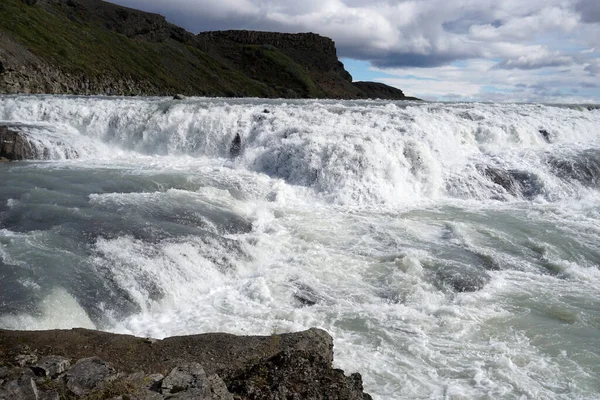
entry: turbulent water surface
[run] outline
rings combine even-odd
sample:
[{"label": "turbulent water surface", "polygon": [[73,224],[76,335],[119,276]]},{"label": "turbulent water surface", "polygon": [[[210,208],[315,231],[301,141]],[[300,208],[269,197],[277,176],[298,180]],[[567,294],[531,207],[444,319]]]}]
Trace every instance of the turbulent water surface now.
[{"label": "turbulent water surface", "polygon": [[337,367],[363,373],[366,390],[378,399],[417,398],[598,399],[600,393],[600,109],[536,105],[191,99],[187,100],[0,96],[0,121],[27,133],[45,161],[0,164],[0,328],[33,329],[84,327],[154,337],[222,331],[240,334],[267,334],[322,327],[334,336]]}]

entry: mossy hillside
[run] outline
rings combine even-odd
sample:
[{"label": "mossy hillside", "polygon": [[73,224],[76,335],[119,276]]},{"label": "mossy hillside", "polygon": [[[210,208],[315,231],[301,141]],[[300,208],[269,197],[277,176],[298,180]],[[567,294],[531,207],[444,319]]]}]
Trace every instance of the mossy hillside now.
[{"label": "mossy hillside", "polygon": [[254,79],[261,78],[264,82],[273,87],[278,91],[292,91],[301,97],[318,98],[326,97],[325,93],[317,87],[304,67],[295,62],[288,56],[274,47],[270,46],[247,45],[243,47],[242,70],[249,76]]},{"label": "mossy hillside", "polygon": [[179,92],[199,94],[269,96],[272,92],[268,86],[263,83],[250,79],[239,72],[228,68],[198,49],[175,41],[168,41],[161,43],[138,41],[96,25],[77,21],[60,14],[60,10],[52,13],[40,7],[27,5],[18,0],[1,0],[0,5],[0,29],[11,34],[14,38],[35,54],[57,66],[66,73],[86,75],[91,78],[99,76],[128,77],[138,80],[149,80],[163,92]]},{"label": "mossy hillside", "polygon": [[334,43],[331,39],[310,33],[293,34],[245,31],[205,32],[195,35],[167,22],[162,16],[119,6],[102,0],[0,0],[0,42],[4,47],[0,48],[0,93],[126,94],[149,95],[166,95],[178,93],[189,95],[238,97],[373,98],[404,99],[402,91],[382,85],[356,85],[337,57]]}]

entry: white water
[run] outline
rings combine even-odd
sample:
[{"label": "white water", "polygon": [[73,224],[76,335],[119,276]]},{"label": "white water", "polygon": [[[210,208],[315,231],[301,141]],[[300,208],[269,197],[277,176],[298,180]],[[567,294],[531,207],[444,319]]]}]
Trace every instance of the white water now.
[{"label": "white water", "polygon": [[[6,294],[0,300],[0,327],[34,329],[93,324],[99,329],[157,337],[213,331],[252,334],[292,331],[318,326],[329,331],[335,339],[336,365],[348,372],[361,371],[367,391],[377,399],[404,398],[596,398],[600,396],[600,269],[600,110],[534,105],[458,104],[310,101],[124,99],[12,96],[0,97],[0,120],[21,126],[51,161],[1,165],[0,203],[0,269]],[[238,133],[242,139],[242,152],[235,160],[230,157],[231,141]],[[73,312],[71,320],[56,319],[57,302]]]}]

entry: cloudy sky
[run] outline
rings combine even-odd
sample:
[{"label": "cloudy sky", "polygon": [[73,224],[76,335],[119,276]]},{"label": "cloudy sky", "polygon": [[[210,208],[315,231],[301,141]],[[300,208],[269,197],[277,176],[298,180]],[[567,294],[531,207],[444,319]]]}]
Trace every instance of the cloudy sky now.
[{"label": "cloudy sky", "polygon": [[527,101],[575,103],[600,103],[600,0],[285,0],[109,0],[116,3],[165,15],[168,20],[193,32],[223,29],[245,29],[290,32],[314,32],[334,39],[340,56],[355,79],[380,81],[403,89],[406,94],[430,100]]}]

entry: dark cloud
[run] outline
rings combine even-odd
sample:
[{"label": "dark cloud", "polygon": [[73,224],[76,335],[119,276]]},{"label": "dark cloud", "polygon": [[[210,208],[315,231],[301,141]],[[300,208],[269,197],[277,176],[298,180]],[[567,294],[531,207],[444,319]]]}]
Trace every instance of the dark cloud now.
[{"label": "dark cloud", "polygon": [[600,22],[600,0],[581,0],[576,3],[575,8],[580,14],[583,22],[592,23],[596,23]]},{"label": "dark cloud", "polygon": [[405,67],[426,68],[437,67],[449,64],[455,61],[462,60],[469,58],[462,55],[444,54],[422,54],[400,53],[393,53],[375,56],[371,55],[365,56],[355,49],[346,49],[342,46],[337,51],[344,57],[359,59],[370,61],[373,66],[380,68],[401,68]]}]

